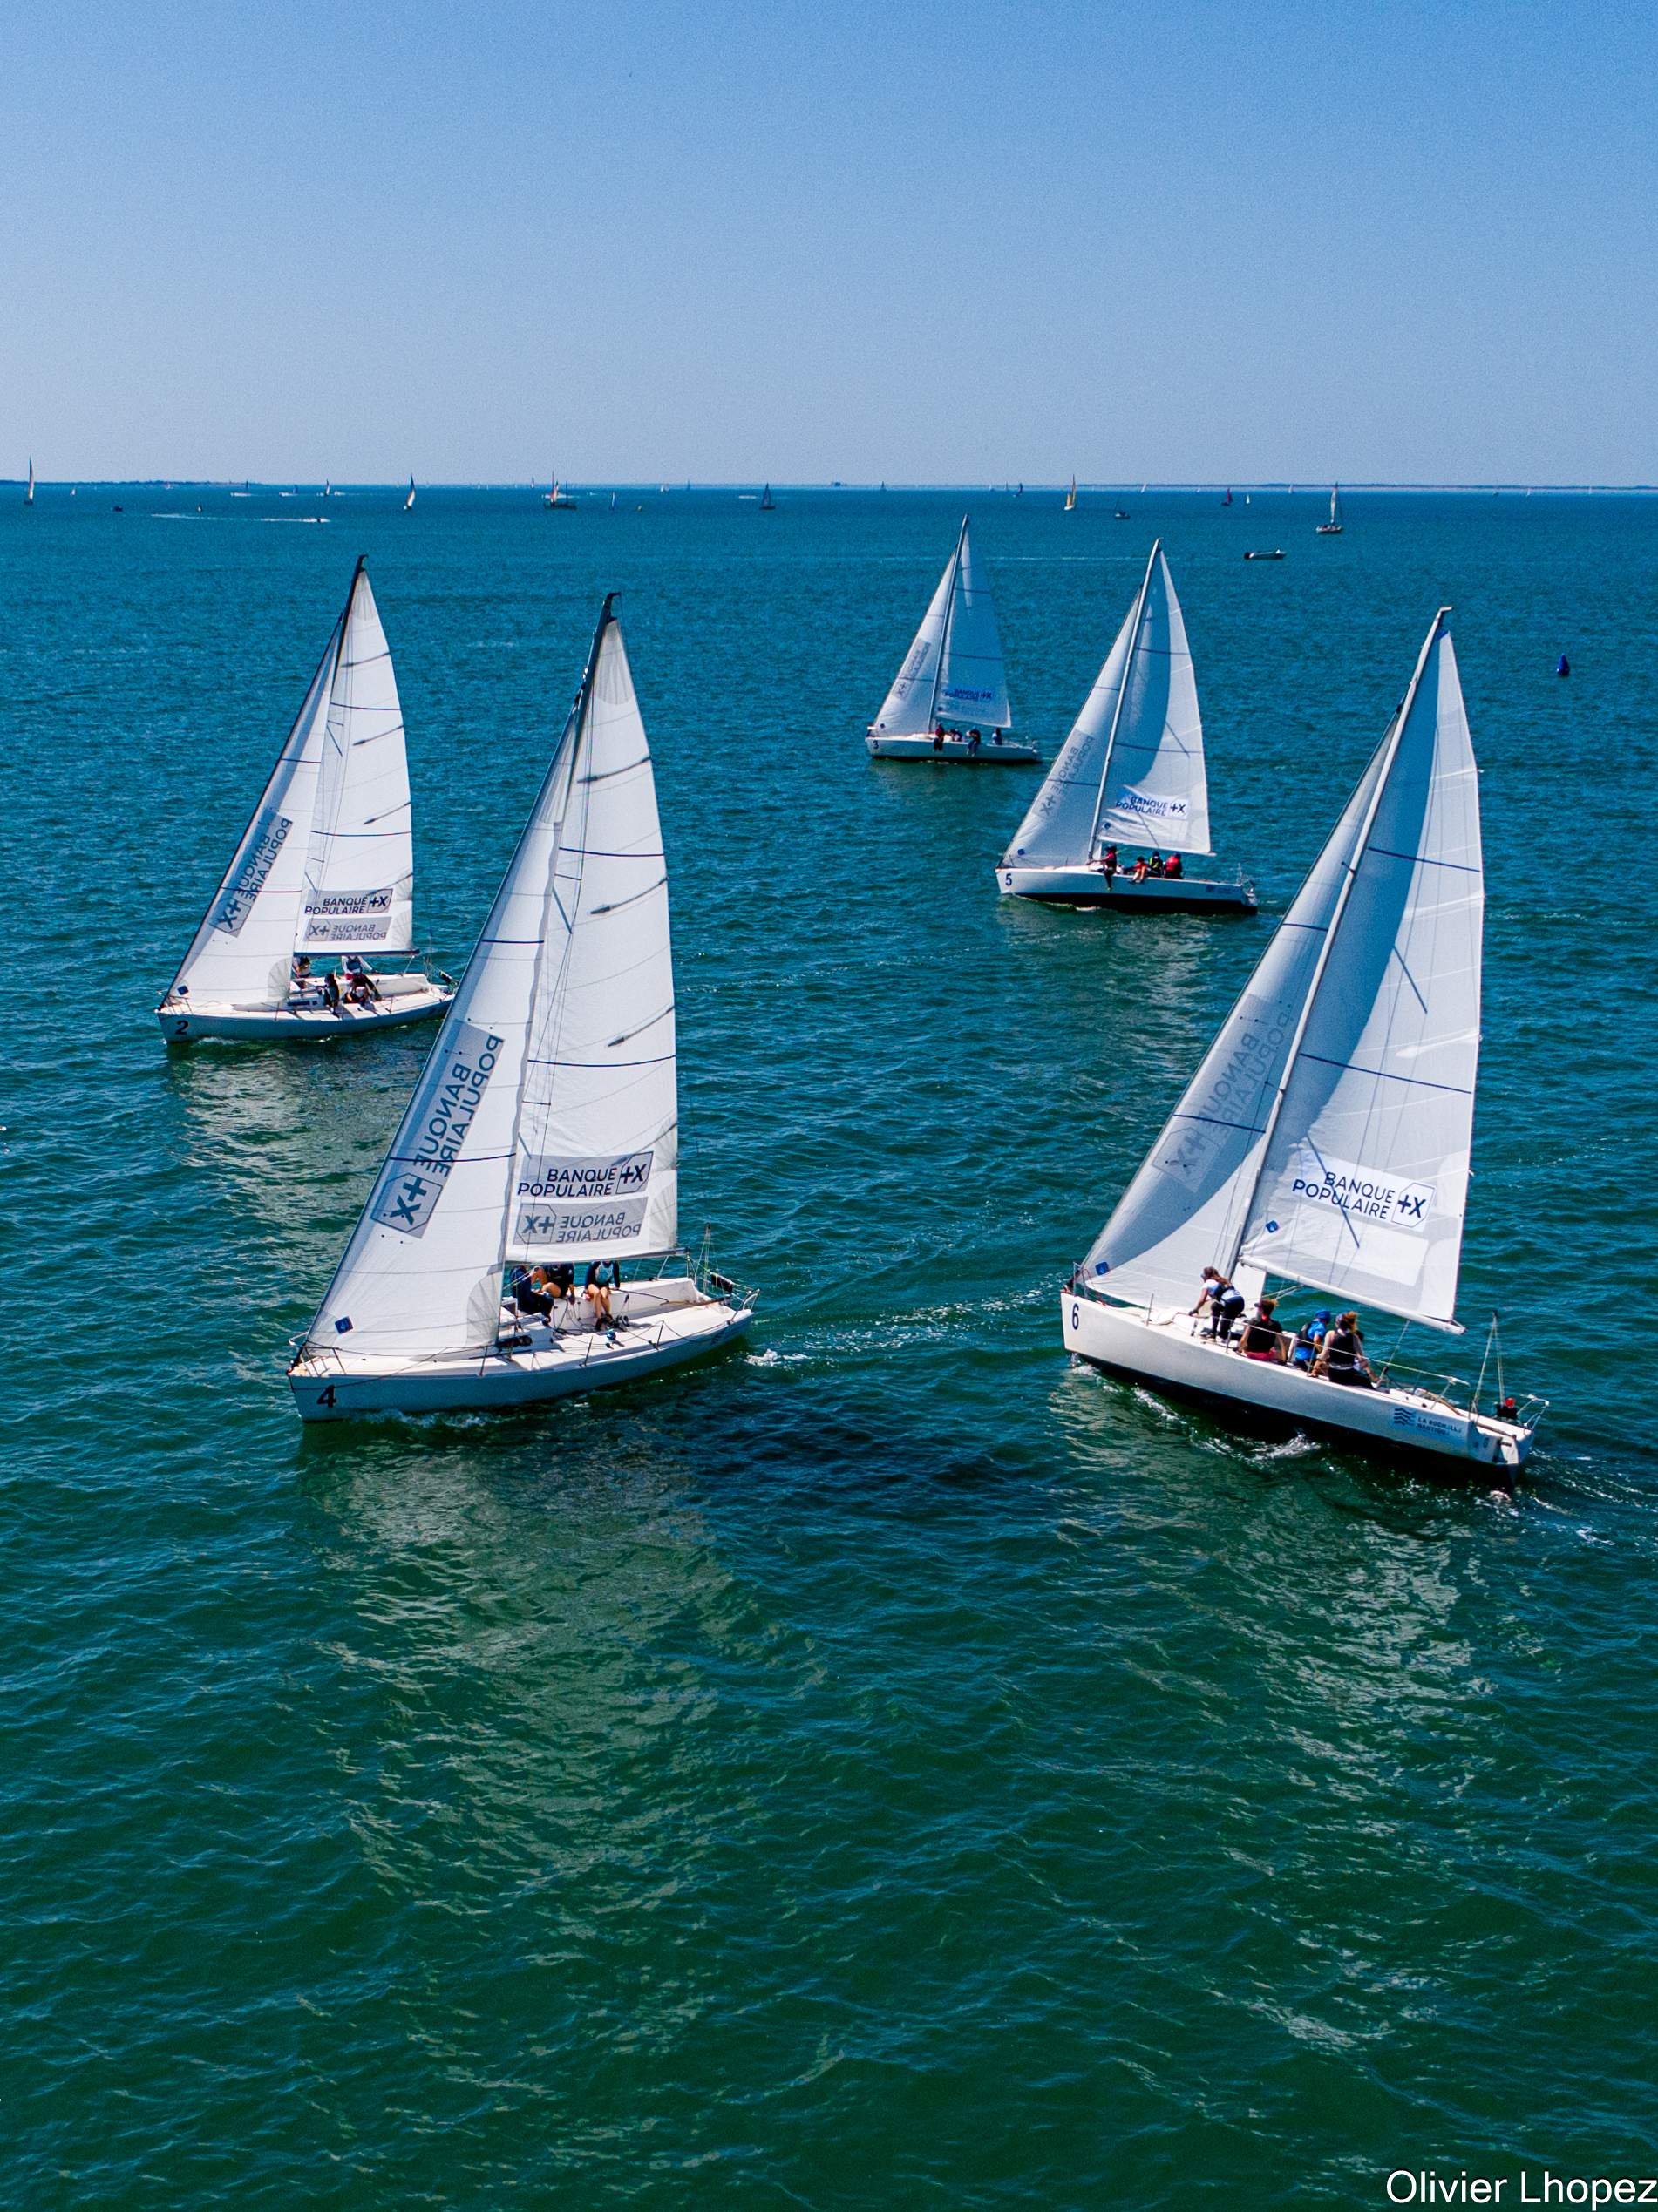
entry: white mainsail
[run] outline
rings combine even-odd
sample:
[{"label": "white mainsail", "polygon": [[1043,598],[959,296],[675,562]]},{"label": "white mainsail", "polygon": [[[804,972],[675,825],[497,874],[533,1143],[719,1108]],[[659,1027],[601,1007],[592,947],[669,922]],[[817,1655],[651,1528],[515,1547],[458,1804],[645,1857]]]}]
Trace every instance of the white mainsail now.
[{"label": "white mainsail", "polygon": [[1159,540],[1152,546],[1141,590],[1059,755],[1008,850],[1006,862],[1085,864],[1105,842],[1125,839],[1199,856],[1210,853],[1210,830],[1201,724],[1193,662],[1181,612]]},{"label": "white mainsail", "polygon": [[363,561],[359,560],[348,600],[263,793],[173,985],[195,1002],[276,1008],[287,1003],[296,951],[408,950],[413,941],[411,822],[403,727],[390,657]]},{"label": "white mainsail", "polygon": [[988,580],[972,546],[968,518],[964,517],[957,544],[910,648],[873,728],[876,736],[914,736],[930,732],[940,716],[982,729],[1006,729],[1011,726],[1003,662]]},{"label": "white mainsail", "polygon": [[28,470],[28,478],[25,499],[25,504],[33,504],[35,496],[35,475],[31,457],[30,458]]},{"label": "white mainsail", "polygon": [[311,1340],[361,1352],[428,1353],[493,1343],[506,1264],[651,1256],[676,1247],[677,1145],[676,1031],[667,883],[649,751],[612,600],[607,599],[578,697],[489,917],[343,1261],[311,1326]]},{"label": "white mainsail", "polygon": [[307,860],[303,926],[297,949],[306,953],[408,951],[413,945],[413,863],[411,799],[404,726],[391,655],[364,566],[359,563],[347,610],[344,637],[330,688]]},{"label": "white mainsail", "polygon": [[416,493],[414,478],[411,475],[407,495],[404,504],[404,511],[411,510],[415,503]]},{"label": "white mainsail", "polygon": [[1453,1330],[1478,1061],[1484,892],[1476,770],[1445,608],[1430,628],[1404,700],[1291,909],[1183,1098],[1084,1265],[1100,1289],[1127,1302],[1186,1303],[1195,1299],[1201,1267],[1247,1265],[1409,1319]]}]

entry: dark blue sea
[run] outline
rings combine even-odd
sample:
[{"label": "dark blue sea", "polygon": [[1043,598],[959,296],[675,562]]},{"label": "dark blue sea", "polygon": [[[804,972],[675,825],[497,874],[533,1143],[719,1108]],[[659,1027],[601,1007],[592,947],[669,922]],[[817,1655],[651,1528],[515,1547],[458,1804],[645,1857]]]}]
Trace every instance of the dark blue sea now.
[{"label": "dark blue sea", "polygon": [[[1,1755],[4,2203],[127,2212],[419,2207],[809,2212],[1382,2204],[1390,2170],[1539,2176],[1658,2173],[1655,1661],[1653,797],[1658,770],[1658,499],[1350,495],[1343,537],[1314,537],[1328,494],[1091,497],[954,493],[622,492],[551,515],[529,491],[314,493],[54,485],[0,499],[0,867],[14,919],[3,1101],[5,1622]],[[400,678],[415,793],[418,913],[434,957],[459,974],[561,725],[604,592],[615,588],[657,767],[677,955],[685,1235],[762,1296],[747,1349],[651,1385],[534,1412],[299,1430],[283,1377],[431,1042],[421,1029],[320,1049],[164,1048],[153,1016],[302,694],[362,552]],[[1552,1403],[1515,1494],[1299,1441],[1263,1442],[1066,1362],[1057,1298],[1248,973],[1397,701],[1436,607],[1449,600],[1482,781],[1489,898],[1480,1097],[1458,1340],[1423,1338],[1422,1358],[1471,1376],[1498,1308],[1507,1384]],[[1259,883],[1260,919],[1114,919],[998,901],[990,868],[1036,787],[1032,772],[873,764],[861,743],[968,510],[995,594],[1017,719],[1052,755],[1163,538],[1197,658],[1217,849]]]}]

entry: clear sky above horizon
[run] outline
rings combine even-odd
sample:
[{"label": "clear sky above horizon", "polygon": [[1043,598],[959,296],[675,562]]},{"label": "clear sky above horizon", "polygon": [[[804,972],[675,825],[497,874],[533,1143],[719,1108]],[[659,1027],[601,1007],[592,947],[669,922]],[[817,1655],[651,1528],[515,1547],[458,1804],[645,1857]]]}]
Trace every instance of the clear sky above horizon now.
[{"label": "clear sky above horizon", "polygon": [[1150,0],[1133,9],[928,0],[820,7],[625,0],[607,8],[360,4],[24,6],[7,0],[0,116],[0,474],[90,477],[628,480],[926,482],[1170,479],[1658,482],[1656,13],[1631,6],[1221,4]]}]

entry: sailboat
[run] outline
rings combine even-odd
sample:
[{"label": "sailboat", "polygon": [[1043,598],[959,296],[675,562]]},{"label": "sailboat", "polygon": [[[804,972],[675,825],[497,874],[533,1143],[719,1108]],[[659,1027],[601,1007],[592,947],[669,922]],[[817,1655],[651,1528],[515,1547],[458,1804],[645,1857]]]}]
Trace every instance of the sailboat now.
[{"label": "sailboat", "polygon": [[1339,498],[1339,487],[1332,486],[1329,518],[1328,521],[1315,526],[1315,534],[1342,534],[1343,528],[1343,520]]},{"label": "sailboat", "polygon": [[987,577],[975,559],[965,515],[955,547],[887,700],[866,737],[869,753],[881,757],[1024,763],[1039,758],[1035,744],[1003,736],[1011,723],[1002,657]]},{"label": "sailboat", "polygon": [[1074,475],[1064,504],[1064,512],[1070,512],[1075,511],[1077,506],[1077,480]]},{"label": "sailboat", "polygon": [[577,502],[554,476],[550,480],[550,490],[542,495],[542,505],[547,509],[563,512],[577,512]]},{"label": "sailboat", "polygon": [[1432,623],[1403,701],[1301,891],[1168,1123],[1062,1298],[1063,1339],[1073,1354],[1161,1387],[1280,1418],[1288,1426],[1513,1469],[1527,1457],[1541,1400],[1492,1416],[1450,1379],[1396,1371],[1390,1358],[1370,1388],[1331,1381],[1201,1336],[1191,1314],[1207,1265],[1254,1299],[1271,1279],[1454,1334],[1478,1048],[1483,883],[1477,771],[1444,607]]},{"label": "sailboat", "polygon": [[[1186,857],[1210,858],[1210,827],[1201,725],[1193,666],[1179,606],[1159,540],[1153,544],[1143,583],[1077,719],[995,872],[1000,893],[1060,904],[1138,911],[1254,912],[1255,890],[1235,866],[1230,875],[1186,866]],[[1167,863],[1136,877],[1136,862],[1118,860],[1119,843],[1169,856]]]},{"label": "sailboat", "polygon": [[404,508],[405,512],[412,508],[415,502],[416,493],[414,478],[411,476],[406,499],[404,503]]},{"label": "sailboat", "polygon": [[1233,502],[1232,488],[1228,486],[1221,503],[1223,506],[1229,507]]},{"label": "sailboat", "polygon": [[[412,945],[413,858],[409,786],[403,722],[391,656],[363,561],[359,559],[349,595],[297,716],[232,860],[156,1015],[169,1044],[214,1038],[317,1042],[410,1022],[439,1012],[452,994],[412,964],[401,972],[371,967],[366,1002],[337,995],[352,986],[344,964],[364,970],[370,955],[408,953]],[[296,965],[331,957],[336,974],[296,974]]]},{"label": "sailboat", "polygon": [[[750,1327],[753,1311],[725,1278],[697,1272],[677,1245],[677,1111],[675,1009],[668,892],[652,765],[612,596],[606,599],[576,700],[482,933],[356,1229],[288,1373],[300,1417],[310,1422],[388,1409],[412,1412],[520,1404],[635,1379],[727,1344]],[[656,1260],[656,1272],[635,1275],[598,1299],[530,1291],[525,1272]]]},{"label": "sailboat", "polygon": [[775,503],[768,482],[764,486],[759,504],[760,512],[775,512]]},{"label": "sailboat", "polygon": [[27,486],[25,495],[25,504],[33,505],[35,497],[35,473],[33,469],[32,458],[29,461]]}]

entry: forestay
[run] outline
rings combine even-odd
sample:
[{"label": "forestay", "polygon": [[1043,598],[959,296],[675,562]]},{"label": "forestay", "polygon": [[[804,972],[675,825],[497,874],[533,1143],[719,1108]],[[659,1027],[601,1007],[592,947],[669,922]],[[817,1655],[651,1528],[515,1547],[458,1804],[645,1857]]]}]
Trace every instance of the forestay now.
[{"label": "forestay", "polygon": [[913,736],[931,732],[939,718],[985,729],[1011,727],[1004,668],[989,584],[971,543],[968,518],[964,518],[957,544],[903,664],[873,728],[876,736]]},{"label": "forestay", "polygon": [[311,1341],[355,1350],[418,1354],[493,1342],[505,1264],[574,1262],[669,1252],[676,1241],[677,1125],[675,1019],[667,885],[650,758],[619,628],[607,599],[580,693],[488,919],[341,1265],[310,1328]]},{"label": "forestay", "polygon": [[1453,650],[1442,614],[1429,635],[1404,702],[1284,921],[1180,1103],[1084,1265],[1097,1288],[1128,1303],[1191,1303],[1205,1265],[1247,1265],[1403,1316],[1451,1328],[1468,1172],[1478,1048],[1483,890],[1477,779]]},{"label": "forestay", "polygon": [[307,861],[303,923],[297,949],[306,953],[408,951],[413,944],[413,865],[411,802],[403,720],[391,659],[365,570],[360,562],[348,605],[345,632],[330,690]]}]

